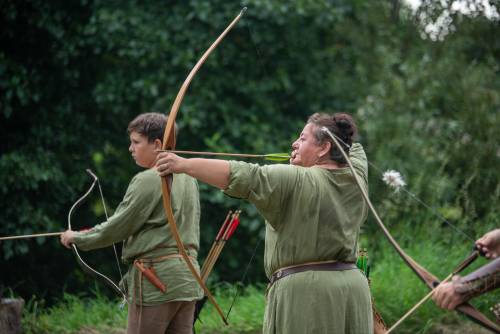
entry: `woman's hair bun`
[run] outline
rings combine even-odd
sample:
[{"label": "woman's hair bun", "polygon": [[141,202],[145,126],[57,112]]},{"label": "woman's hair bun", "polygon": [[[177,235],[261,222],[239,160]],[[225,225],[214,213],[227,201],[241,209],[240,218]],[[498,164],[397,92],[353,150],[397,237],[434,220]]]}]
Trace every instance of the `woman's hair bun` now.
[{"label": "woman's hair bun", "polygon": [[[352,144],[352,140],[357,132],[357,128],[353,119],[352,116],[346,113],[337,113],[332,115],[324,113],[315,113],[309,117],[308,122],[315,125],[316,129],[314,135],[318,143],[322,144],[326,140],[332,142],[328,135],[320,128],[325,127],[331,131],[343,144],[344,151],[348,153]],[[347,162],[337,147],[333,143],[330,152],[330,158],[335,161],[344,164]]]},{"label": "woman's hair bun", "polygon": [[339,132],[341,132],[340,136],[346,138],[346,139],[351,137],[355,134],[356,130],[352,117],[350,115],[343,113],[338,113],[333,116],[333,119],[338,128]]}]

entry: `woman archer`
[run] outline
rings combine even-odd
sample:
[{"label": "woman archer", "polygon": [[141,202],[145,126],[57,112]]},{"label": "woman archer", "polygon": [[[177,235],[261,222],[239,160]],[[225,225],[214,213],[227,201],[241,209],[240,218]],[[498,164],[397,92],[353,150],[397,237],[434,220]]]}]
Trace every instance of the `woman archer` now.
[{"label": "woman archer", "polygon": [[159,153],[156,164],[157,169],[162,177],[171,173],[184,173],[220,189],[230,196],[244,199],[255,205],[259,212],[266,219],[265,256],[265,270],[270,282],[268,290],[263,333],[350,333],[354,334],[373,333],[373,323],[370,293],[367,280],[355,265],[360,227],[366,219],[368,210],[353,176],[340,152],[328,136],[320,128],[325,127],[340,139],[351,160],[364,188],[367,189],[367,165],[366,156],[361,145],[351,143],[357,131],[351,115],[340,113],[332,115],[315,113],[309,118],[299,137],[292,145],[290,165],[271,165],[261,166],[244,162],[196,158],[186,159],[169,152]]}]

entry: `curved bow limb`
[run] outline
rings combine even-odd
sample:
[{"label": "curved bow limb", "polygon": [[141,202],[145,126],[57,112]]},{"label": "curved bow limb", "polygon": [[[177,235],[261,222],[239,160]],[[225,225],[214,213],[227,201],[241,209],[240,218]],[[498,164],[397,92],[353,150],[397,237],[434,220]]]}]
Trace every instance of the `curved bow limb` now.
[{"label": "curved bow limb", "polygon": [[[183,83],[176,97],[169,113],[163,139],[162,150],[175,150],[175,120],[186,92],[192,80],[199,69],[211,53],[228,33],[238,22],[246,10],[246,6],[232,21],[205,52],[192,69]],[[179,252],[186,263],[190,271],[202,289],[209,300],[213,305],[223,321],[227,325],[227,321],[220,307],[200,276],[187,254],[179,234],[171,205],[171,196],[172,174],[166,177],[162,177],[162,183],[163,205],[172,234],[176,242]]]},{"label": "curved bow limb", "polygon": [[[118,294],[122,299],[122,305],[127,304],[127,299],[126,295],[119,286],[115,283],[108,277],[94,269],[84,261],[82,257],[81,257],[75,244],[71,244],[72,250],[76,257],[78,263],[83,270],[83,271],[97,279],[102,281]],[[98,181],[97,177],[89,170],[86,172],[93,178],[93,182],[85,194],[78,199],[72,206],[69,211],[67,221],[68,219],[68,230],[72,230],[71,222],[71,218],[73,213],[83,202],[91,193],[95,186]]]},{"label": "curved bow limb", "polygon": [[[361,192],[363,197],[375,218],[376,223],[382,229],[383,233],[400,256],[422,281],[432,290],[440,281],[431,273],[413,259],[407,254],[403,250],[392,236],[382,221],[361,184],[352,164],[348,156],[334,134],[331,133],[326,127],[322,127],[321,130],[328,134],[341,153],[344,158],[347,162],[350,169]],[[475,308],[470,303],[464,303],[456,308],[457,311],[463,314],[476,323],[496,333],[500,333],[500,327]]]},{"label": "curved bow limb", "polygon": [[449,281],[453,276],[457,274],[463,270],[478,258],[480,251],[474,250],[461,264],[456,267],[456,269],[445,278],[441,281],[423,298],[408,311],[395,323],[387,330],[386,334],[390,333],[396,328],[417,309],[434,294],[436,288],[440,285]]}]

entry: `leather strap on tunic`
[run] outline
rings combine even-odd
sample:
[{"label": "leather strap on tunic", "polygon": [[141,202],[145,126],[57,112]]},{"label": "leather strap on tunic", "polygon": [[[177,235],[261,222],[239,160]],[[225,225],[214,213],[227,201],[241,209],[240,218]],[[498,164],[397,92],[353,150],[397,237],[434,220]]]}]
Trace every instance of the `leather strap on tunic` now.
[{"label": "leather strap on tunic", "polygon": [[289,266],[281,268],[274,272],[270,278],[269,287],[273,285],[276,281],[289,275],[301,272],[308,271],[337,271],[357,269],[357,266],[353,263],[341,262],[333,261],[310,262],[302,264]]},{"label": "leather strap on tunic", "polygon": [[[157,288],[164,293],[166,293],[167,286],[158,278],[154,269],[153,264],[175,258],[181,258],[182,260],[182,255],[178,254],[171,254],[155,258],[137,259],[134,262],[134,266],[138,269],[139,295],[139,303],[138,328],[142,327],[141,326],[142,310],[143,305],[142,298],[142,293],[143,277],[145,277]],[[133,302],[136,303],[136,291],[134,288],[133,297]],[[193,261],[195,259],[190,256]]]}]

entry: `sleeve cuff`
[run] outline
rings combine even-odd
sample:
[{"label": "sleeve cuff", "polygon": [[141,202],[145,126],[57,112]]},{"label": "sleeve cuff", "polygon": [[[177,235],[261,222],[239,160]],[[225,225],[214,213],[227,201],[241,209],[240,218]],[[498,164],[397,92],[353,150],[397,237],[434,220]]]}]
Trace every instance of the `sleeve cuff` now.
[{"label": "sleeve cuff", "polygon": [[253,165],[244,162],[236,161],[230,161],[230,171],[229,182],[228,186],[224,191],[225,194],[237,198],[248,199],[249,195],[249,182],[252,178],[251,177],[251,166]]},{"label": "sleeve cuff", "polygon": [[76,233],[73,239],[73,243],[80,249],[85,251],[91,249],[90,244],[91,246],[91,239],[90,232],[84,233],[86,232],[76,232]]}]

